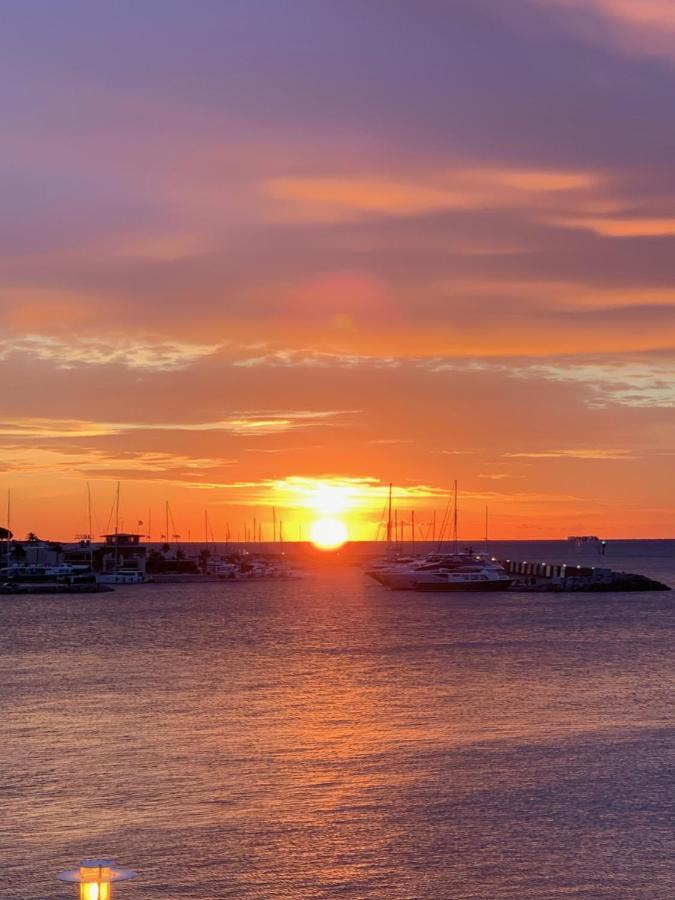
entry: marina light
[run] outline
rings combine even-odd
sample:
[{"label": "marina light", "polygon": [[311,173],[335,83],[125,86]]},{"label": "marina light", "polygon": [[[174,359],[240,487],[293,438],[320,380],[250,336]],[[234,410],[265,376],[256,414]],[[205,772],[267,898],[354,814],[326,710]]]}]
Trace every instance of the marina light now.
[{"label": "marina light", "polygon": [[80,887],[80,900],[110,900],[111,892],[111,887],[113,883],[130,879],[134,877],[136,873],[132,870],[119,868],[110,860],[106,859],[82,861],[78,869],[61,872],[57,877],[61,881],[71,883],[78,883]]}]

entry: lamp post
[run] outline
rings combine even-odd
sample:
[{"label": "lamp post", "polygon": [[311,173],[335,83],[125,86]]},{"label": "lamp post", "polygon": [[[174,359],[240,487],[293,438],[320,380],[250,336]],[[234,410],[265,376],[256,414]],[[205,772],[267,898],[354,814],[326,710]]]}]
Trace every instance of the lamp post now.
[{"label": "lamp post", "polygon": [[129,869],[123,869],[116,866],[111,860],[103,859],[99,860],[86,860],[80,863],[80,868],[59,873],[57,877],[61,881],[71,883],[80,883],[80,900],[110,900],[112,883],[127,880],[135,877],[135,872]]}]

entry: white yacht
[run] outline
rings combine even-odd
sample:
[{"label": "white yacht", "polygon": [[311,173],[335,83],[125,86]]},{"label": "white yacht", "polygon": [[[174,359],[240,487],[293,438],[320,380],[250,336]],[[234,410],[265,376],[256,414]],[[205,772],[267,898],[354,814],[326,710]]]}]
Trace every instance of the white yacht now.
[{"label": "white yacht", "polygon": [[[391,484],[389,492],[387,534],[390,554],[388,559],[379,559],[371,562],[365,573],[384,586],[394,590],[437,591],[503,591],[510,587],[513,580],[499,563],[486,552],[477,552],[468,546],[460,551],[458,545],[458,485],[454,481],[454,502],[452,509],[454,552],[449,554],[440,553],[444,523],[441,529],[441,540],[437,552],[421,557],[396,557],[391,554],[391,537],[392,501]],[[449,517],[450,509],[449,503],[443,522]],[[488,536],[486,507],[486,549]]]},{"label": "white yacht", "polygon": [[509,588],[513,580],[500,566],[493,563],[478,560],[471,564],[464,564],[453,566],[442,565],[393,568],[387,571],[379,571],[375,577],[382,584],[392,590],[435,591],[440,592],[462,591],[479,592],[504,591]]}]

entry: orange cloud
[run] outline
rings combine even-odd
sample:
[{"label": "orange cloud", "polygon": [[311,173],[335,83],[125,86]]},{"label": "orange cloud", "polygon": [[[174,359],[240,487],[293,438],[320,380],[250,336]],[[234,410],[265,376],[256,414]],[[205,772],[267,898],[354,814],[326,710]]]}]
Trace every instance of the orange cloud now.
[{"label": "orange cloud", "polygon": [[585,229],[605,237],[652,237],[675,236],[675,218],[635,218],[629,217],[623,218],[613,217],[611,218],[584,218],[560,219],[555,223],[564,227]]},{"label": "orange cloud", "polygon": [[270,199],[284,202],[284,210],[298,218],[338,220],[364,215],[408,216],[443,210],[464,210],[496,207],[519,199],[552,193],[589,191],[598,186],[599,177],[590,173],[548,170],[486,169],[458,170],[408,178],[396,174],[389,177],[371,174],[355,175],[300,176],[271,179],[264,184],[263,191]]},{"label": "orange cloud", "polygon": [[599,460],[603,461],[610,460],[632,460],[637,458],[631,451],[595,448],[584,448],[580,449],[572,449],[541,451],[513,452],[504,454],[505,457],[514,458],[543,459],[560,459]]},{"label": "orange cloud", "polygon": [[[675,8],[671,0],[537,0],[540,5],[565,8],[578,12],[577,27],[585,36],[592,35],[598,42],[609,43],[625,52],[642,56],[658,56],[675,59]],[[599,28],[592,20],[591,15],[600,15],[604,21],[604,28]]]}]

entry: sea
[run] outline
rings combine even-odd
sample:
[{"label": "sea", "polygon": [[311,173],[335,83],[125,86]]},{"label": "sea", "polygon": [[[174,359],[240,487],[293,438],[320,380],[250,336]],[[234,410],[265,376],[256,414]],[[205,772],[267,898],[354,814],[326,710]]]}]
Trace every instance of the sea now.
[{"label": "sea", "polygon": [[[675,593],[591,594],[424,594],[388,592],[353,566],[315,566],[297,581],[122,586],[109,595],[0,597],[0,896],[5,900],[76,897],[75,888],[56,881],[56,874],[89,857],[108,857],[137,871],[137,879],[114,886],[115,898],[239,898],[243,900],[427,900],[557,900],[561,898],[671,900],[675,895]],[[675,541],[616,541],[600,559],[597,547],[552,542],[492,544],[497,557],[599,565],[652,576],[675,587]]]}]

